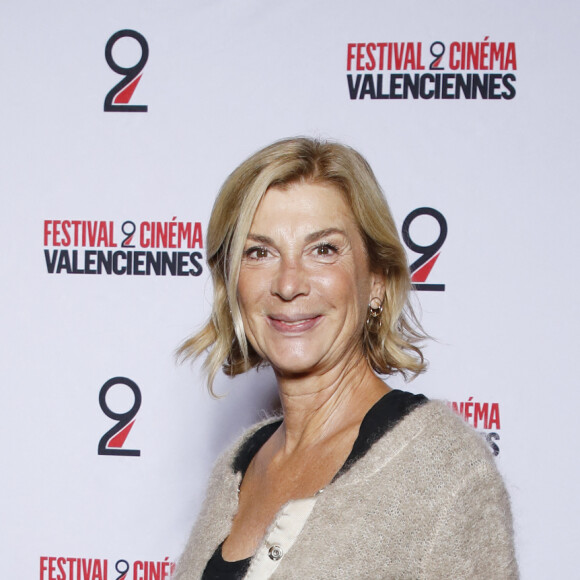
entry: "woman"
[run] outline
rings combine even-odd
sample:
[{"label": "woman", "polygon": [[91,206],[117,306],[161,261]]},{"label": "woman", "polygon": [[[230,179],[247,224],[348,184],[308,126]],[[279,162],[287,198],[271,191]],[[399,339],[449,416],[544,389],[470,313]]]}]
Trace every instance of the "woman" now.
[{"label": "woman", "polygon": [[206,501],[179,564],[175,579],[247,578],[358,578],[517,578],[508,496],[485,443],[443,404],[387,387],[377,374],[419,374],[425,366],[417,341],[423,337],[408,303],[410,282],[405,254],[387,204],[369,165],[356,151],[342,145],[300,138],[277,142],[253,155],[230,175],[217,198],[208,227],[207,248],[215,295],[212,317],[205,327],[182,347],[182,353],[194,357],[209,350],[206,362],[210,387],[219,368],[232,376],[266,363],[272,367],[277,380],[284,417],[265,421],[253,427],[218,460],[211,477]]}]

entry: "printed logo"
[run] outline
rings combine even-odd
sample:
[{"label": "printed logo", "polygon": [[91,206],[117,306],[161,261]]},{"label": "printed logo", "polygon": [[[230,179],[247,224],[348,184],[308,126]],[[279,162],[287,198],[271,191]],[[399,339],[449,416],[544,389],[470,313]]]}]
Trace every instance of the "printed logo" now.
[{"label": "printed logo", "polygon": [[[126,439],[134,424],[136,416],[140,408],[142,400],[141,391],[135,382],[128,378],[124,377],[114,377],[105,382],[101,388],[99,394],[99,404],[104,414],[111,419],[117,421],[117,424],[107,431],[101,438],[98,445],[98,455],[133,456],[140,456],[141,450],[123,449]],[[133,401],[131,408],[127,411],[123,413],[119,413],[111,409],[107,402],[107,395],[110,389],[117,385],[123,385],[129,388],[132,393]]]},{"label": "printed logo", "polygon": [[[429,207],[422,207],[414,210],[408,214],[403,223],[402,230],[402,237],[404,242],[410,250],[421,255],[410,265],[411,279],[415,290],[424,291],[445,291],[445,284],[435,284],[426,282],[440,254],[440,251],[446,239],[448,230],[445,217],[438,211]],[[422,216],[428,216],[436,221],[438,226],[439,231],[437,239],[429,245],[421,245],[417,243],[411,238],[410,229],[413,222]]]},{"label": "printed logo", "polygon": [[[125,29],[117,32],[111,36],[107,42],[105,49],[105,55],[106,61],[110,68],[116,73],[125,77],[113,87],[105,97],[104,106],[104,112],[147,112],[148,108],[147,105],[133,105],[129,104],[135,90],[141,79],[143,70],[147,62],[149,54],[149,49],[148,44],[144,36],[137,31]],[[118,64],[113,57],[113,50],[116,43],[122,38],[130,38],[135,40],[139,44],[141,52],[141,56],[136,64],[130,67],[125,67]]]},{"label": "printed logo", "polygon": [[199,276],[202,272],[202,252],[191,250],[204,249],[201,222],[179,222],[174,216],[171,221],[144,221],[137,223],[128,219],[118,225],[113,221],[64,219],[58,220],[45,220],[43,233],[45,262],[48,274],[122,275],[131,276]]},{"label": "printed logo", "polygon": [[429,44],[421,42],[368,42],[347,44],[347,82],[350,99],[416,99],[469,99],[499,99],[512,100],[516,94],[516,77],[514,73],[517,69],[516,46],[515,42],[492,42],[487,35],[482,42],[453,41],[449,42],[436,41]]},{"label": "printed logo", "polygon": [[170,561],[168,557],[161,561],[135,560],[132,565],[125,559],[119,559],[115,561],[99,558],[40,556],[40,580],[169,580],[175,569],[175,563]]},{"label": "printed logo", "polygon": [[500,452],[499,445],[500,436],[499,432],[501,428],[500,419],[500,408],[499,403],[478,402],[474,401],[472,396],[466,402],[447,402],[447,405],[478,431],[486,440],[495,456],[498,456]]}]

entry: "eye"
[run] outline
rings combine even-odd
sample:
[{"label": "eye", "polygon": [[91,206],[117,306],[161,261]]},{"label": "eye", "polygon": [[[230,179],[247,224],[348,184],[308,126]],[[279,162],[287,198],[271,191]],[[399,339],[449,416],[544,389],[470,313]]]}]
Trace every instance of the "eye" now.
[{"label": "eye", "polygon": [[315,247],[315,253],[320,256],[330,256],[334,254],[339,250],[335,245],[325,242],[320,244]]},{"label": "eye", "polygon": [[257,246],[248,248],[244,252],[244,256],[249,259],[253,259],[255,260],[262,259],[268,257],[268,250],[264,247]]}]

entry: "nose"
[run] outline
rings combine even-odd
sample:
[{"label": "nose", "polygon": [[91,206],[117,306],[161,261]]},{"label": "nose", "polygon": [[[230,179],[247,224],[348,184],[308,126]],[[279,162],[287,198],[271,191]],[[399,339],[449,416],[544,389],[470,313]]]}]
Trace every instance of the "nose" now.
[{"label": "nose", "polygon": [[290,301],[301,295],[308,295],[310,288],[310,284],[308,274],[300,259],[286,256],[280,260],[276,273],[272,280],[271,292],[285,301]]}]

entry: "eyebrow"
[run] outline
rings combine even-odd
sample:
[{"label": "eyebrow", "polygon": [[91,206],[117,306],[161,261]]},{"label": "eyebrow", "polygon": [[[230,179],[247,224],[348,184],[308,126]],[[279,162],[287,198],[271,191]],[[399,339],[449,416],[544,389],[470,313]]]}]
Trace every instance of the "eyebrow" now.
[{"label": "eyebrow", "polygon": [[[306,243],[311,243],[327,236],[335,234],[346,236],[344,230],[337,228],[326,228],[326,229],[317,231],[312,233],[308,234],[305,239]],[[247,240],[268,245],[273,245],[274,241],[269,237],[264,235],[248,233]]]}]

